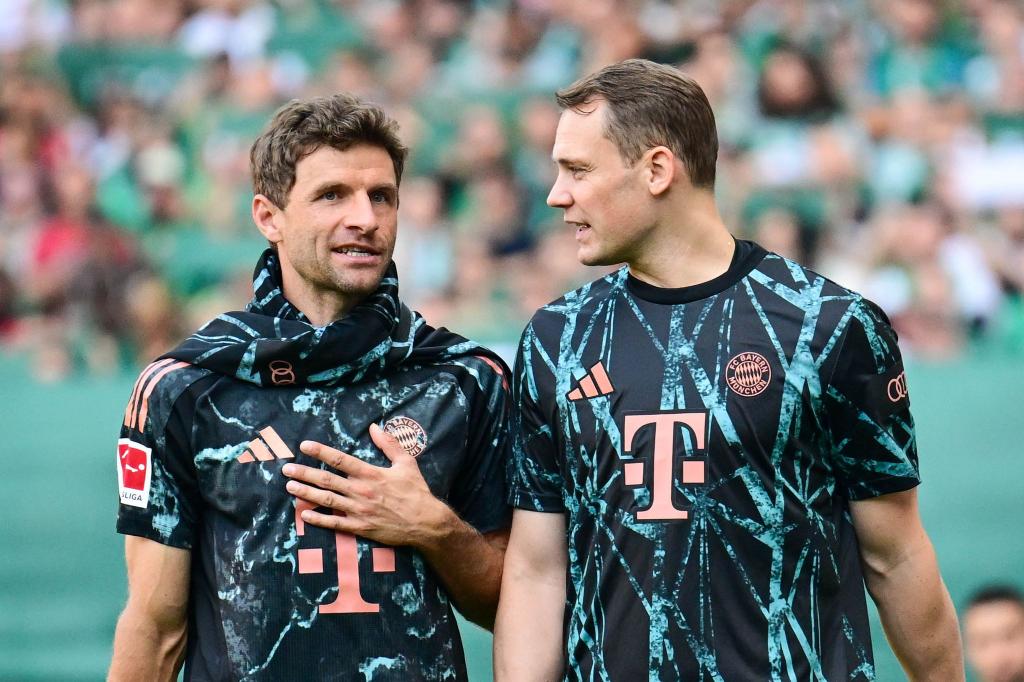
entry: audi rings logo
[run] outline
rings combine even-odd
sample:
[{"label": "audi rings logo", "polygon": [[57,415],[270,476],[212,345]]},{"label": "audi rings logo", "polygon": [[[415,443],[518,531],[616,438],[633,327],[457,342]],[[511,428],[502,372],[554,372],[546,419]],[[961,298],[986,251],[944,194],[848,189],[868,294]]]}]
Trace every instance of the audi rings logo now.
[{"label": "audi rings logo", "polygon": [[291,385],[296,383],[296,377],[291,363],[283,360],[276,360],[269,363],[268,367],[271,373],[271,382],[278,386]]},{"label": "audi rings logo", "polygon": [[726,368],[726,381],[730,389],[742,397],[756,396],[765,390],[771,381],[771,368],[765,357],[758,353],[750,352],[744,352],[733,357],[729,362]]},{"label": "audi rings logo", "polygon": [[891,402],[896,403],[903,399],[908,397],[908,393],[906,381],[905,372],[901,372],[898,376],[890,380],[887,386],[887,395]]}]

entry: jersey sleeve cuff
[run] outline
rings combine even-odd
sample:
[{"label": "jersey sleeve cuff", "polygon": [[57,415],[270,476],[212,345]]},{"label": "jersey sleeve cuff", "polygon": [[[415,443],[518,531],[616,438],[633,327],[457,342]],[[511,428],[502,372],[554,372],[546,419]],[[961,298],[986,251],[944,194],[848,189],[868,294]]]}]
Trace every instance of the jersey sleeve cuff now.
[{"label": "jersey sleeve cuff", "polygon": [[565,507],[562,497],[548,494],[543,494],[516,488],[510,490],[509,499],[509,503],[512,507],[529,511],[548,512],[565,512]]},{"label": "jersey sleeve cuff", "polygon": [[163,545],[186,550],[190,550],[194,547],[190,537],[183,537],[180,533],[169,536],[150,526],[119,519],[116,526],[117,532],[122,535],[128,535],[145,538],[156,542]]},{"label": "jersey sleeve cuff", "polygon": [[921,484],[920,478],[914,478],[892,479],[874,482],[869,485],[859,485],[848,490],[848,498],[853,501],[870,499],[893,493],[902,492],[915,488]]},{"label": "jersey sleeve cuff", "polygon": [[463,519],[481,534],[485,534],[509,528],[511,525],[511,507],[505,507],[505,510],[498,516],[493,516],[489,518],[478,521],[470,519]]}]

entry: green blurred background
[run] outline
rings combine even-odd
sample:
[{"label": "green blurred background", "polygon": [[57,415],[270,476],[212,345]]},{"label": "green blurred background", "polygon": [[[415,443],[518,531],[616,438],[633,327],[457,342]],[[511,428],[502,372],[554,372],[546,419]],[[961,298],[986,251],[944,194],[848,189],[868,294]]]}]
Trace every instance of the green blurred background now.
[{"label": "green blurred background", "polygon": [[[111,379],[81,378],[50,385],[34,383],[24,365],[13,357],[0,357],[1,426],[6,440],[0,460],[0,498],[4,501],[0,530],[0,680],[101,680],[105,673],[116,619],[126,597],[121,538],[113,532],[116,507],[115,446],[121,413],[135,377]],[[986,355],[942,365],[910,365],[908,375],[918,428],[924,484],[921,490],[922,514],[936,547],[946,582],[958,606],[980,584],[997,579],[1021,583],[1024,543],[1018,524],[1024,516],[1024,450],[1021,446],[1021,407],[1024,403],[1024,361]],[[490,636],[472,625],[464,629],[472,681],[491,680]],[[903,676],[874,620],[876,658],[880,680],[901,680]]]},{"label": "green blurred background", "polygon": [[[601,65],[637,55],[676,65],[701,84],[715,112],[720,142],[716,200],[734,232],[799,261],[878,302],[894,322],[905,355],[936,363],[909,366],[922,455],[922,510],[956,604],[978,586],[997,579],[1024,585],[1023,447],[1018,431],[1024,396],[1024,6],[1020,0],[76,0],[0,0],[0,425],[7,437],[0,456],[0,680],[100,680],[106,670],[115,620],[125,598],[122,540],[113,531],[116,506],[114,451],[120,417],[137,370],[214,315],[244,305],[250,295],[249,274],[262,245],[250,220],[249,145],[275,109],[290,98],[348,91],[381,104],[398,119],[412,152],[403,181],[398,262],[404,302],[430,319],[481,341],[509,343],[537,307],[594,276],[576,264],[573,234],[544,202],[556,170],[549,158],[559,112],[551,93]],[[490,680],[489,635],[466,627],[473,682]],[[904,679],[876,624],[879,680]]]}]

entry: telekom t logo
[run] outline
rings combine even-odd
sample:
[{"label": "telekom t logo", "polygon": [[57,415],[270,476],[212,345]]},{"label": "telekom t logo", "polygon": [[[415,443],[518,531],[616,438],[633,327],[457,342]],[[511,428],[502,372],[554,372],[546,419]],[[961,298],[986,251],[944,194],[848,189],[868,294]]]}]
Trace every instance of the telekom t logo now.
[{"label": "telekom t logo", "polygon": [[[380,608],[378,604],[368,602],[363,599],[360,589],[359,554],[356,536],[347,533],[335,532],[335,550],[337,570],[338,596],[333,602],[319,605],[318,610],[321,614],[357,613],[378,613]],[[298,570],[299,574],[324,573],[323,550],[318,548],[304,549],[298,549]],[[373,572],[378,573],[395,571],[395,556],[394,549],[386,547],[374,547],[372,551]],[[300,538],[305,534],[305,523],[301,516],[302,511],[315,508],[315,505],[299,499],[295,509],[295,520],[297,533]]]},{"label": "telekom t logo", "polygon": [[[361,613],[377,613],[380,609],[379,604],[367,602],[360,593],[359,552],[356,536],[347,533],[334,532],[338,591],[337,597],[333,602],[319,605],[318,611],[322,614]],[[295,455],[273,427],[268,426],[259,431],[258,436],[248,443],[246,449],[235,459],[241,464],[256,467],[255,463],[266,464],[289,459],[294,459]],[[324,550],[320,548],[299,548],[297,558],[298,574],[324,574]],[[374,547],[372,551],[372,568],[375,573],[395,572],[395,550],[388,547]],[[307,527],[300,514],[307,509],[314,509],[315,505],[298,499],[294,511],[297,536],[304,537]],[[145,447],[145,454],[148,459],[149,449]],[[341,514],[332,509],[331,513]],[[122,485],[122,501],[124,496]]]},{"label": "telekom t logo", "polygon": [[[640,430],[646,428],[653,429],[653,443],[652,472],[648,474],[647,462],[641,461],[631,461],[624,464],[624,481],[626,486],[633,487],[648,485],[650,490],[650,506],[637,512],[636,518],[640,521],[664,521],[685,520],[689,518],[688,511],[674,506],[673,493],[677,470],[682,484],[703,484],[706,480],[706,460],[692,457],[676,457],[675,438],[680,425],[692,434],[696,454],[705,453],[708,424],[708,413],[704,411],[687,412],[666,412],[650,414],[630,414],[625,416],[623,438],[623,454],[633,452],[635,438]],[[676,468],[677,459],[682,461],[680,467]]]}]

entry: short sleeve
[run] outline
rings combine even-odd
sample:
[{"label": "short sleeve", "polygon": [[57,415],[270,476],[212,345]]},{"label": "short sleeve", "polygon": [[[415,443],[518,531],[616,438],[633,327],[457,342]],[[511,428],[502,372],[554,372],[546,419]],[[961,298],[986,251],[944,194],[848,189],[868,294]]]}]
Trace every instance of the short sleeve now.
[{"label": "short sleeve", "polygon": [[483,534],[508,527],[511,521],[511,511],[505,502],[507,488],[506,473],[510,448],[509,427],[510,398],[507,378],[508,370],[502,362],[481,356],[472,360],[469,368],[472,378],[466,391],[469,402],[468,430],[465,463],[449,495],[448,502],[461,518]]},{"label": "short sleeve", "polygon": [[853,304],[849,321],[838,344],[830,378],[823,393],[832,465],[849,499],[857,500],[910,489],[920,483],[916,441],[905,372],[895,333],[884,313],[871,302],[861,299]]},{"label": "short sleeve", "polygon": [[191,451],[191,433],[195,404],[181,376],[169,376],[174,372],[183,368],[184,363],[162,366],[158,363],[147,368],[138,379],[127,406],[117,446],[116,456],[119,505],[116,528],[119,533],[144,537],[166,545],[187,549],[193,548],[197,516],[201,506],[194,463]]},{"label": "short sleeve", "polygon": [[564,481],[552,427],[556,423],[553,397],[554,373],[546,363],[532,322],[525,330],[521,340],[514,369],[513,396],[514,405],[512,435],[513,440],[510,479],[510,502],[513,507],[540,512],[565,512],[564,495]]}]

